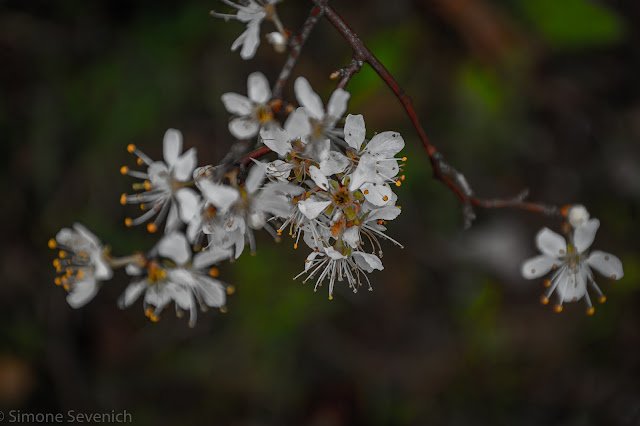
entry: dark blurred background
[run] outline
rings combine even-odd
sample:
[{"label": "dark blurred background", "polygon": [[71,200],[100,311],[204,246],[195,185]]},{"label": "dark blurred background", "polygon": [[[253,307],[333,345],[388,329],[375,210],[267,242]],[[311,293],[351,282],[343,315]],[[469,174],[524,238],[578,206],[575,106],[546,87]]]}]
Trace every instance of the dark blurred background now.
[{"label": "dark blurred background", "polygon": [[[472,230],[462,231],[461,209],[454,196],[432,178],[427,160],[399,104],[370,70],[363,70],[347,87],[352,91],[349,112],[365,114],[368,131],[400,130],[407,141],[407,182],[398,191],[404,213],[390,225],[390,234],[405,244],[404,251],[386,243],[384,271],[372,275],[375,291],[352,294],[341,285],[334,301],[291,279],[303,266],[304,253],[260,237],[258,256],[245,256],[222,270],[222,278],[238,287],[226,314],[208,312],[193,330],[167,310],[160,324],[147,323],[140,303],[123,312],[115,304],[128,279],[120,271],[91,304],[77,311],[66,306],[64,291],[53,285],[52,256],[45,243],[60,228],[80,220],[121,254],[151,247],[156,240],[141,228],[125,229],[121,220],[132,213],[117,203],[132,181],[119,175],[119,165],[132,162],[124,147],[133,142],[154,158],[160,158],[162,135],[169,126],[183,130],[186,147],[196,146],[200,164],[219,162],[233,142],[219,96],[228,90],[246,94],[246,76],[259,69],[273,81],[285,59],[264,42],[254,60],[243,61],[228,48],[245,27],[209,17],[209,9],[225,10],[219,1],[0,0],[0,130],[1,156],[0,265],[0,409],[42,412],[129,410],[136,424],[298,425],[640,425],[640,100],[640,3],[636,0],[463,0],[331,1],[412,96],[433,141],[482,196],[511,196],[528,187],[533,199],[556,204],[583,202],[603,223],[594,245],[623,259],[626,276],[616,283],[599,280],[610,300],[589,318],[582,303],[572,304],[559,316],[537,302],[543,287],[519,278],[519,263],[536,253],[532,237],[542,225],[558,229],[559,223],[519,211],[480,211]],[[294,75],[305,75],[326,99],[334,86],[327,75],[350,62],[350,52],[330,25],[323,21],[315,29]],[[278,7],[285,25],[296,32],[310,10],[310,2],[287,0]]]}]

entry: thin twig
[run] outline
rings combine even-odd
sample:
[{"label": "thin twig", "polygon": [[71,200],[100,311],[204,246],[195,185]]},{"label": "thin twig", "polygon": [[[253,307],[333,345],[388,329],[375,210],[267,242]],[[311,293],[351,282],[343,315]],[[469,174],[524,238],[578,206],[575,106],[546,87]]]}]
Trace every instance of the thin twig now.
[{"label": "thin twig", "polygon": [[272,90],[272,96],[275,100],[281,98],[284,87],[288,81],[294,68],[297,63],[301,51],[312,30],[315,26],[324,12],[327,0],[319,0],[311,10],[300,32],[297,36],[292,36],[290,42],[290,50],[289,55]]}]

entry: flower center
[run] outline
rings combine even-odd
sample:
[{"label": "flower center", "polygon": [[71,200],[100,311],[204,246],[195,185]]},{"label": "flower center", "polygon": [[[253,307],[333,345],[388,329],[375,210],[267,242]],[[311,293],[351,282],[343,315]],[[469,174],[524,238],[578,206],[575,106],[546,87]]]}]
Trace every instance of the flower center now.
[{"label": "flower center", "polygon": [[165,279],[167,274],[166,275],[166,270],[161,267],[156,261],[151,261],[147,267],[147,279],[151,284],[155,284]]}]

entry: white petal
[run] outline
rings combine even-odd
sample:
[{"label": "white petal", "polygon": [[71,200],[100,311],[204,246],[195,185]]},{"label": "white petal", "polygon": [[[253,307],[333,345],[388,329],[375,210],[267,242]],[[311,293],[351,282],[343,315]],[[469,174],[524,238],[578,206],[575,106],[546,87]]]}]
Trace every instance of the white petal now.
[{"label": "white petal", "polygon": [[395,206],[383,206],[385,207],[375,209],[367,216],[366,220],[367,222],[379,220],[379,219],[386,220],[393,220],[401,213],[401,209]]},{"label": "white petal", "polygon": [[206,199],[216,207],[221,210],[224,211],[228,210],[230,206],[234,204],[239,197],[239,194],[237,190],[229,186],[215,183],[205,180],[203,180],[198,183],[199,188]]},{"label": "white petal", "polygon": [[172,232],[172,233],[165,235],[160,241],[157,246],[158,252],[161,256],[172,260],[179,265],[183,265],[189,261],[191,257],[191,250],[186,238],[182,233],[176,232]]},{"label": "white petal", "polygon": [[165,225],[165,233],[169,233],[174,231],[180,226],[181,222],[179,215],[179,211],[178,207],[176,203],[171,202]]},{"label": "white petal", "polygon": [[250,99],[246,97],[236,93],[224,93],[221,98],[226,110],[230,113],[240,116],[246,116],[251,114],[253,109],[253,104]]},{"label": "white petal", "polygon": [[527,279],[531,279],[538,278],[545,275],[555,266],[560,266],[560,261],[552,257],[545,255],[540,255],[529,259],[522,264],[521,269],[522,276]]},{"label": "white petal", "polygon": [[168,129],[165,133],[163,143],[163,153],[165,162],[170,166],[174,164],[178,158],[182,150],[182,135],[180,131],[175,129]]},{"label": "white petal", "polygon": [[251,138],[257,134],[260,127],[259,123],[255,119],[251,117],[238,117],[230,120],[228,127],[231,134],[238,139],[242,140]]},{"label": "white petal", "polygon": [[376,206],[380,206],[391,205],[395,202],[394,199],[394,195],[389,185],[385,184],[366,183],[361,186],[361,189],[367,201],[368,201]]},{"label": "white petal", "polygon": [[147,287],[147,279],[137,281],[129,284],[122,295],[119,300],[119,304],[120,308],[125,308],[129,306],[138,299],[141,294]]},{"label": "white petal", "polygon": [[291,144],[288,132],[278,127],[273,127],[269,128],[263,128],[260,132],[260,136],[264,145],[276,153],[281,157],[285,157],[291,150]]},{"label": "white petal", "polygon": [[199,212],[200,202],[200,198],[194,190],[190,188],[182,188],[176,192],[175,196],[178,203],[179,213],[181,220],[185,223],[189,223],[194,216]]},{"label": "white petal", "polygon": [[153,189],[160,189],[170,191],[170,188],[168,183],[169,177],[169,170],[164,162],[156,161],[149,165],[147,170]]},{"label": "white petal", "polygon": [[312,267],[313,263],[313,261],[320,253],[316,251],[312,251],[307,257],[305,261],[305,271],[307,271]]},{"label": "white petal", "polygon": [[327,256],[335,260],[345,259],[346,257],[332,247],[325,247],[324,250]]},{"label": "white petal", "polygon": [[248,193],[251,194],[255,193],[262,183],[265,177],[266,173],[266,165],[261,162],[255,162],[249,173],[245,182],[245,187]]},{"label": "white petal", "polygon": [[[178,307],[184,310],[190,310],[194,302],[192,292],[188,289],[182,285],[177,285],[172,282],[167,285],[167,291]],[[187,272],[182,270],[173,270],[171,275],[182,275],[180,278],[186,277],[187,274],[183,274],[182,272]]]},{"label": "white petal", "polygon": [[588,221],[590,217],[588,210],[582,205],[573,205],[568,212],[568,220],[572,227],[576,228],[582,225]]},{"label": "white petal", "polygon": [[300,105],[304,107],[307,114],[316,120],[320,120],[324,118],[324,108],[320,97],[314,92],[306,78],[302,77],[298,77],[294,84],[294,88],[297,99]]},{"label": "white petal", "polygon": [[344,172],[344,171],[350,163],[349,159],[340,152],[336,151],[330,151],[326,159],[321,162],[320,167],[321,172],[326,176],[330,176],[336,174]]},{"label": "white petal", "polygon": [[587,260],[588,264],[604,276],[608,278],[617,280],[622,278],[624,275],[622,263],[619,258],[612,254],[600,251],[593,251],[589,256]]},{"label": "white petal", "polygon": [[179,156],[172,169],[175,179],[182,182],[190,180],[192,178],[192,174],[197,164],[197,157],[195,148],[191,148],[186,152],[183,155]]},{"label": "white petal", "polygon": [[349,245],[350,247],[355,248],[359,246],[360,240],[359,228],[357,226],[353,226],[344,231],[342,237],[343,241]]},{"label": "white petal", "polygon": [[247,26],[246,30],[235,40],[231,47],[232,51],[236,50],[242,44],[242,48],[240,54],[241,58],[247,60],[253,58],[260,43],[259,33],[260,29],[260,21],[251,21]]},{"label": "white petal", "polygon": [[375,159],[370,155],[366,154],[361,157],[355,170],[350,179],[349,190],[354,191],[358,189],[365,183],[372,183],[377,181],[377,175],[375,167]]},{"label": "white petal", "polygon": [[327,108],[327,115],[330,117],[328,125],[333,126],[337,120],[341,118],[344,114],[347,108],[347,103],[351,95],[346,91],[339,88],[334,91],[331,96],[328,103]]},{"label": "white petal", "polygon": [[299,107],[292,113],[288,117],[285,123],[284,128],[289,135],[290,139],[303,139],[307,137],[311,132],[311,126],[309,122],[309,117],[305,111],[304,107]]},{"label": "white petal", "polygon": [[99,249],[101,247],[101,243],[97,237],[83,225],[79,223],[74,223],[73,227],[76,232],[81,235],[83,239],[93,246],[95,249]]},{"label": "white petal", "polygon": [[548,256],[557,258],[566,254],[566,241],[562,236],[545,227],[536,234],[536,244],[539,250],[544,254]]},{"label": "white petal", "polygon": [[264,74],[260,72],[255,72],[250,74],[248,78],[248,94],[250,99],[254,102],[259,104],[263,104],[270,100],[271,96],[271,92],[268,81]]},{"label": "white petal", "polygon": [[98,285],[94,279],[87,279],[82,281],[76,282],[72,287],[69,293],[66,298],[69,305],[73,308],[79,308],[83,306],[93,299],[96,295],[98,291]]},{"label": "white petal", "polygon": [[582,225],[575,228],[574,235],[574,244],[578,252],[582,253],[590,247],[594,240],[597,231],[600,225],[599,220],[594,218],[589,220]]},{"label": "white petal", "polygon": [[360,267],[367,272],[373,272],[373,270],[383,270],[384,268],[382,263],[380,259],[376,255],[362,252],[355,251],[352,255],[353,258]]},{"label": "white petal", "polygon": [[394,131],[385,131],[376,135],[370,140],[365,149],[369,153],[382,156],[386,158],[390,158],[394,156],[404,148],[405,143],[401,135]]},{"label": "white petal", "polygon": [[318,187],[323,188],[321,189],[327,190],[328,188],[328,180],[326,176],[315,166],[311,166],[309,169],[309,173],[312,179]]},{"label": "white petal", "polygon": [[196,269],[202,269],[210,266],[217,263],[230,257],[231,253],[228,249],[217,247],[211,247],[211,246],[205,250],[198,253],[194,256],[193,263],[193,267]]},{"label": "white petal", "polygon": [[583,298],[587,290],[587,276],[585,268],[581,268],[574,274],[568,267],[558,279],[557,291],[560,298],[563,302],[574,302]]},{"label": "white petal", "polygon": [[97,280],[102,281],[110,279],[113,275],[112,269],[105,260],[100,251],[91,256],[92,261],[95,269],[94,271],[94,275]]},{"label": "white petal", "polygon": [[207,306],[212,307],[220,307],[225,305],[226,301],[226,293],[224,288],[219,281],[206,277],[199,277],[200,285],[198,286],[203,301]]},{"label": "white petal", "polygon": [[301,213],[303,213],[308,219],[312,220],[318,217],[331,203],[331,201],[317,201],[311,198],[298,202],[298,207]]},{"label": "white petal", "polygon": [[344,130],[344,137],[349,146],[357,151],[359,151],[365,139],[366,130],[364,118],[361,114],[357,115],[348,114],[346,118]]}]

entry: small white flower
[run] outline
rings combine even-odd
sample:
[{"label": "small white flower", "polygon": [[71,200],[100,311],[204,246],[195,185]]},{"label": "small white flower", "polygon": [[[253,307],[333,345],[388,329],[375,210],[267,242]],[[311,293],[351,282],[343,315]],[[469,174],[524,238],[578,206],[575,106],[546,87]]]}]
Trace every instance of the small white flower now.
[{"label": "small white flower", "polygon": [[161,312],[172,300],[175,304],[177,315],[182,315],[183,310],[190,312],[189,326],[194,326],[196,322],[198,305],[203,311],[210,307],[215,308],[223,308],[226,302],[226,294],[225,285],[215,278],[218,274],[218,269],[211,266],[222,260],[229,258],[231,251],[219,248],[211,248],[196,254],[192,260],[192,251],[184,235],[177,232],[173,232],[164,236],[159,242],[153,252],[161,258],[147,261],[144,267],[133,264],[127,265],[127,273],[136,278],[126,289],[119,301],[120,306],[124,308],[128,307],[144,293],[144,305],[145,315],[153,322],[158,321]]},{"label": "small white flower", "polygon": [[263,73],[255,72],[249,75],[247,83],[248,89],[248,97],[235,93],[226,93],[222,95],[222,101],[228,112],[235,115],[229,123],[229,130],[233,136],[239,139],[248,139],[254,137],[261,128],[268,127],[273,124],[273,114],[271,108],[268,103],[271,98],[271,92],[268,81]]},{"label": "small white flower", "polygon": [[272,20],[281,32],[284,32],[276,13],[275,6],[280,0],[247,0],[242,4],[233,2],[229,0],[222,0],[222,2],[236,9],[237,14],[223,14],[211,11],[212,15],[226,20],[235,19],[246,24],[247,28],[234,42],[230,49],[234,51],[242,46],[240,53],[241,57],[246,60],[253,58],[260,43],[260,27],[263,20],[268,19]]},{"label": "small white flower", "polygon": [[558,295],[558,302],[554,309],[558,312],[562,312],[562,303],[575,301],[584,298],[587,305],[587,313],[591,315],[595,312],[586,287],[590,286],[597,294],[601,303],[607,300],[594,280],[592,269],[596,270],[606,277],[617,280],[623,277],[623,270],[621,261],[614,255],[600,251],[588,252],[600,223],[597,219],[590,219],[574,229],[569,243],[560,235],[544,227],[536,236],[536,244],[542,254],[526,261],[522,266],[522,275],[528,279],[538,278],[545,275],[551,271],[555,271],[549,280],[545,280],[545,285],[548,289],[541,299],[543,304],[549,303],[549,299],[554,292]]},{"label": "small white flower", "polygon": [[59,276],[53,281],[58,285],[62,285],[68,292],[67,301],[71,307],[78,308],[84,305],[94,298],[99,289],[99,283],[112,278],[112,271],[105,256],[105,249],[95,235],[82,225],[77,223],[71,228],[64,228],[58,232],[55,238],[50,240],[48,244],[51,249],[59,249],[58,257],[52,262]]},{"label": "small white flower", "polygon": [[128,226],[138,225],[155,217],[154,222],[146,224],[149,232],[155,232],[159,224],[166,218],[166,231],[171,231],[176,229],[180,222],[188,223],[197,212],[200,201],[196,192],[190,186],[192,174],[196,166],[196,150],[192,148],[182,154],[182,135],[178,130],[170,129],[165,132],[163,143],[164,162],[160,161],[153,161],[132,144],[127,147],[128,151],[138,157],[138,165],[146,164],[148,168],[146,173],[131,170],[126,166],[121,167],[121,173],[144,181],[133,185],[134,189],[139,189],[144,191],[132,195],[122,194],[120,200],[121,204],[139,204],[144,213],[136,219],[127,218],[124,223]]},{"label": "small white flower", "polygon": [[287,37],[280,32],[271,32],[266,35],[267,41],[273,46],[275,51],[279,53],[285,53],[287,46]]},{"label": "small white flower", "polygon": [[329,279],[329,300],[333,300],[334,286],[336,282],[346,281],[354,293],[366,282],[370,292],[372,289],[367,273],[371,273],[374,270],[383,270],[384,268],[380,259],[376,255],[363,252],[345,249],[341,252],[332,247],[322,247],[312,252],[307,258],[305,262],[305,270],[295,277],[295,279],[303,275],[308,275],[303,282],[306,283],[308,280],[315,279],[314,292],[321,286],[325,279]]}]

